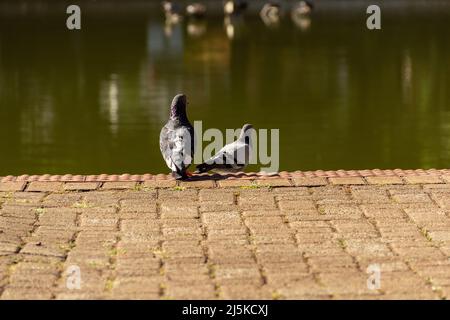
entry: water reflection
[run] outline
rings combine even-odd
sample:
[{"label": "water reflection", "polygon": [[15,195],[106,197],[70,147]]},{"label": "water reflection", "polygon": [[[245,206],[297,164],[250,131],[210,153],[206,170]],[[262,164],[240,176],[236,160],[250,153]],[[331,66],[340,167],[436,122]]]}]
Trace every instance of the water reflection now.
[{"label": "water reflection", "polygon": [[297,12],[293,11],[292,10],[291,18],[295,25],[302,31],[307,31],[311,26],[311,18],[308,16],[300,15],[295,13]]},{"label": "water reflection", "polygon": [[405,104],[410,104],[412,101],[412,66],[411,57],[409,53],[410,52],[405,52],[403,56],[402,63],[402,88],[403,100]]},{"label": "water reflection", "polygon": [[110,78],[107,82],[102,85],[101,94],[101,109],[107,114],[108,120],[110,124],[111,132],[116,135],[119,123],[119,116],[118,112],[119,108],[119,100],[118,77],[116,74],[111,74]]},{"label": "water reflection", "polygon": [[244,19],[242,15],[228,15],[224,17],[224,28],[228,39],[233,40],[236,36],[236,34],[240,34],[244,24]]},{"label": "water reflection", "polygon": [[448,167],[450,160],[450,67],[446,62],[450,54],[448,29],[450,21],[448,10],[406,11],[397,20],[393,11],[384,20],[383,33],[371,33],[361,26],[361,17],[352,13],[317,9],[311,16],[291,14],[288,8],[277,22],[277,28],[268,28],[261,20],[258,7],[253,11],[225,16],[208,11],[205,20],[187,18],[169,22],[159,9],[133,11],[113,10],[108,13],[87,10],[86,28],[80,33],[71,33],[59,27],[63,16],[40,9],[41,17],[28,9],[19,14],[3,15],[0,20],[0,138],[0,168],[0,174],[44,173],[157,172],[166,169],[158,150],[158,133],[167,116],[169,103],[177,92],[187,92],[190,99],[189,113],[191,120],[203,119],[203,127],[234,128],[251,121],[258,128],[280,128],[280,157],[282,170],[390,168]]},{"label": "water reflection", "polygon": [[187,34],[192,37],[194,38],[203,36],[206,33],[207,29],[207,25],[205,21],[199,21],[195,20],[193,21],[189,21],[187,25]]}]

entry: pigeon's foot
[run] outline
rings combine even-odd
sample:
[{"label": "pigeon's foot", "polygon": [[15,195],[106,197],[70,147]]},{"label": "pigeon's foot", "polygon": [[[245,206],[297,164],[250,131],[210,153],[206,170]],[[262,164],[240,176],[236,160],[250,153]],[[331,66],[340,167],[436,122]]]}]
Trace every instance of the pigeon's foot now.
[{"label": "pigeon's foot", "polygon": [[188,177],[192,177],[194,174],[188,171],[186,171],[186,176]]}]

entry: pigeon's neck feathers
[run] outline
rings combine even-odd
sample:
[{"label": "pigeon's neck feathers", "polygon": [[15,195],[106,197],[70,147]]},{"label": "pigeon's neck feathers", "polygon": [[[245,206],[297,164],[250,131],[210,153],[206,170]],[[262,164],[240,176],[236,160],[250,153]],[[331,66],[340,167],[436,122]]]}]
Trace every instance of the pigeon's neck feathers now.
[{"label": "pigeon's neck feathers", "polygon": [[238,141],[245,143],[248,143],[250,139],[249,133],[242,129],[240,134],[239,137]]},{"label": "pigeon's neck feathers", "polygon": [[244,142],[245,142],[245,139],[246,135],[244,130],[241,130],[240,135],[238,139],[239,141]]},{"label": "pigeon's neck feathers", "polygon": [[240,135],[238,139],[238,141],[243,142],[241,143],[249,144],[250,140],[250,131],[251,127],[248,127],[244,126],[241,130]]},{"label": "pigeon's neck feathers", "polygon": [[175,121],[179,121],[182,123],[184,123],[188,121],[186,113],[186,104],[187,106],[186,96],[183,94],[177,94],[172,101],[170,111],[170,119]]},{"label": "pigeon's neck feathers", "polygon": [[171,106],[170,117],[170,119],[174,121],[179,122],[182,124],[189,122],[188,119],[186,111],[186,107],[187,106],[183,105],[176,104]]},{"label": "pigeon's neck feathers", "polygon": [[185,108],[177,108],[176,106],[172,106],[171,108],[170,119],[172,120],[184,122],[188,121],[188,120]]}]

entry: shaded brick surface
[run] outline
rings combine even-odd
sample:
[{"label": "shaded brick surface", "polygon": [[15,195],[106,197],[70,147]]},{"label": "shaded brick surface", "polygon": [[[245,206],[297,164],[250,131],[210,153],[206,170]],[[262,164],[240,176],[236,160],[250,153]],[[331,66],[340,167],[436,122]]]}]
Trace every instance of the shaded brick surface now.
[{"label": "shaded brick surface", "polygon": [[25,188],[26,184],[25,182],[2,182],[4,183],[0,183],[0,192],[23,191],[22,190]]},{"label": "shaded brick surface", "polygon": [[[303,176],[294,173],[290,176],[219,179],[215,177],[180,183],[170,179],[150,178],[144,181],[125,181],[129,175],[102,177],[105,181],[99,182],[93,177],[77,177],[78,181],[42,181],[45,177],[26,182],[16,178],[4,178],[0,184],[0,299],[421,299],[450,299],[450,183],[448,175],[352,176],[338,172],[331,176]],[[381,275],[380,287],[372,288],[367,285],[372,268],[379,268]],[[79,288],[74,281],[76,274],[80,276]]]}]

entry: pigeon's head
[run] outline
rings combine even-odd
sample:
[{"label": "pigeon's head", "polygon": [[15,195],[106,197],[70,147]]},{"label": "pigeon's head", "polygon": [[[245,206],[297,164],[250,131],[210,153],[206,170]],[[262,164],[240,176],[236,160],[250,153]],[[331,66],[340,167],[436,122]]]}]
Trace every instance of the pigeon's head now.
[{"label": "pigeon's head", "polygon": [[246,142],[247,143],[249,143],[253,127],[251,124],[245,124],[242,128],[240,134],[239,140],[242,140]]},{"label": "pigeon's head", "polygon": [[177,94],[173,99],[171,105],[171,117],[172,119],[179,118],[185,118],[186,116],[186,110],[187,100],[186,95],[182,94]]},{"label": "pigeon's head", "polygon": [[242,128],[242,132],[244,132],[244,133],[251,129],[253,129],[253,126],[250,124],[244,124],[244,126]]}]

